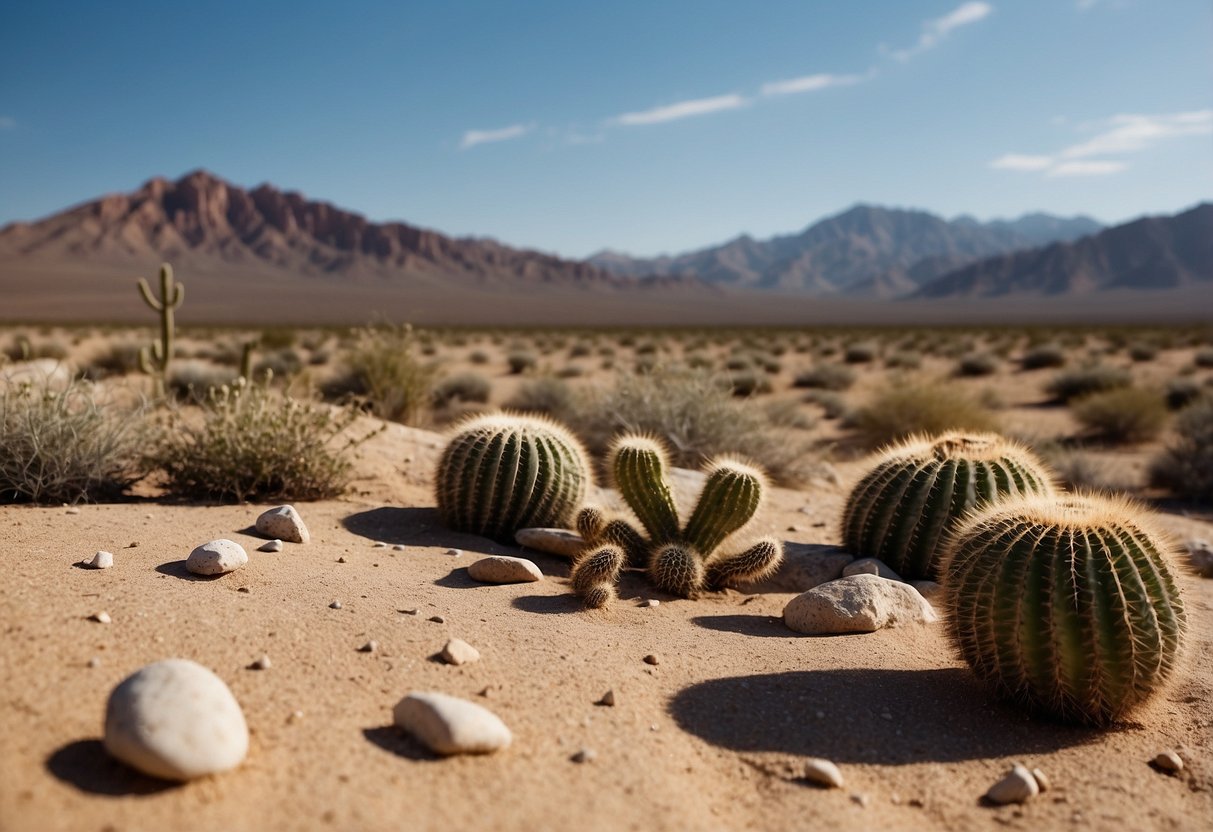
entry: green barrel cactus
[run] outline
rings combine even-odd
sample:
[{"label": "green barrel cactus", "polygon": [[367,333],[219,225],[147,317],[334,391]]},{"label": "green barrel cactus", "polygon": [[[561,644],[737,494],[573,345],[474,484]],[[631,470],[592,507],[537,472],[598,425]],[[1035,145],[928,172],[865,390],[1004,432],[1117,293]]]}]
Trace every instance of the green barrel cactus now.
[{"label": "green barrel cactus", "polygon": [[[589,606],[603,606],[610,600],[621,569],[629,567],[644,569],[655,586],[680,597],[693,598],[705,589],[722,589],[728,582],[760,579],[776,569],[783,557],[782,545],[774,538],[762,538],[741,548],[726,545],[750,523],[762,506],[767,485],[763,472],[739,460],[723,457],[708,463],[705,482],[689,519],[683,525],[667,475],[668,465],[666,450],[656,439],[629,434],[615,441],[609,460],[616,488],[643,528],[643,533],[624,518],[610,518],[598,508],[584,508],[577,517],[577,528],[587,543],[586,554],[574,565],[573,588]],[[607,582],[613,587],[608,595],[601,590]],[[607,550],[619,554],[608,557]],[[582,578],[582,570],[592,577]]]},{"label": "green barrel cactus", "polygon": [[906,579],[939,579],[942,546],[950,529],[972,508],[1006,497],[1053,493],[1052,475],[1028,450],[996,434],[951,432],[935,438],[914,437],[885,450],[851,492],[845,506],[841,534],[844,547],[857,556],[879,558]]},{"label": "green barrel cactus", "polygon": [[515,530],[528,527],[565,527],[572,523],[593,479],[585,449],[567,429],[555,422],[544,418],[494,414],[472,418],[457,427],[440,456],[435,481],[436,501],[443,523],[453,530],[481,535],[503,543],[512,543]]},{"label": "green barrel cactus", "polygon": [[1036,711],[1068,721],[1100,726],[1117,721],[1156,692],[1175,666],[1185,628],[1185,612],[1180,594],[1166,561],[1173,547],[1167,537],[1154,530],[1145,512],[1126,500],[1092,496],[1065,495],[1008,500],[976,513],[959,526],[947,549],[944,582],[949,605],[948,626],[954,644],[979,677],[993,684],[999,692]]}]

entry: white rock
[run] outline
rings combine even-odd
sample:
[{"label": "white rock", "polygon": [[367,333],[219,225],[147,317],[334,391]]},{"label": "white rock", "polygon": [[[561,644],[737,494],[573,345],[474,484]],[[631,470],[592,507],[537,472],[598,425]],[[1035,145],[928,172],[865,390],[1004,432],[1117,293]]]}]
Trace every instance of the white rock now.
[{"label": "white rock", "polygon": [[654,608],[660,606],[660,600],[656,599],[646,599],[639,604],[640,607],[649,608]]},{"label": "white rock", "polygon": [[239,705],[224,682],[207,668],[186,659],[169,659],[145,666],[119,684],[109,696],[105,719],[104,746],[111,755],[146,774],[170,780],[187,780],[231,769],[240,764],[248,750],[249,732]]},{"label": "white rock", "polygon": [[929,603],[913,588],[908,585],[869,574],[862,574],[843,578],[820,585],[792,599],[784,608],[784,621],[790,629],[807,634],[834,634],[872,632],[882,628],[915,623],[928,623],[936,621],[938,617]]},{"label": "white rock", "polygon": [[456,557],[461,557],[463,553],[461,549],[455,548],[449,548],[444,552],[447,556]]},{"label": "white rock", "polygon": [[267,510],[258,517],[255,524],[255,531],[267,537],[295,543],[308,543],[310,539],[310,534],[300,515],[292,505],[284,505]]},{"label": "white rock", "polygon": [[272,663],[267,654],[263,654],[251,664],[249,669],[260,670],[266,670],[272,668]]},{"label": "white rock", "polygon": [[478,650],[463,640],[456,638],[451,638],[440,653],[442,660],[449,664],[457,666],[480,660],[481,656]]},{"label": "white rock", "polygon": [[89,616],[90,620],[98,623],[107,624],[112,623],[112,617],[105,611],[100,611]]},{"label": "white rock", "polygon": [[1206,540],[1189,540],[1186,546],[1188,556],[1191,567],[1199,576],[1206,578],[1213,578],[1213,549]]},{"label": "white rock", "polygon": [[1181,757],[1173,750],[1168,750],[1157,754],[1153,761],[1154,765],[1159,769],[1169,774],[1176,774],[1182,771],[1184,767],[1184,763]]},{"label": "white rock", "polygon": [[842,788],[844,784],[844,779],[839,769],[833,762],[820,758],[810,758],[806,761],[805,770],[805,778],[814,783],[829,788]]},{"label": "white rock", "polygon": [[1022,803],[1039,794],[1039,785],[1030,771],[1023,766],[1016,764],[1006,776],[990,787],[985,796],[987,800],[994,804],[1001,805],[1012,803]]},{"label": "white rock", "polygon": [[581,748],[574,754],[570,758],[572,762],[580,764],[592,762],[597,758],[597,754],[593,749],[587,748]]},{"label": "white rock", "polygon": [[845,566],[842,571],[842,576],[846,577],[859,574],[875,574],[887,579],[900,581],[901,577],[880,559],[868,557],[855,560]]},{"label": "white rock", "polygon": [[1051,787],[1051,782],[1045,773],[1038,767],[1031,769],[1031,773],[1038,786],[1039,792],[1044,793],[1048,791]]},{"label": "white rock", "polygon": [[218,575],[228,573],[240,568],[248,563],[248,554],[237,542],[225,539],[217,539],[195,548],[186,560],[186,569],[192,573],[202,575]]},{"label": "white rock", "polygon": [[265,552],[281,552],[284,547],[283,541],[280,539],[273,539],[258,547],[258,551]]},{"label": "white rock", "polygon": [[945,593],[942,585],[934,581],[928,580],[918,580],[910,583],[927,601],[933,605],[939,604],[943,602]]},{"label": "white rock", "polygon": [[488,583],[501,584],[531,582],[543,580],[543,576],[537,565],[527,559],[505,556],[488,556],[474,562],[468,568],[468,575],[476,580]]},{"label": "white rock", "polygon": [[91,559],[85,562],[85,566],[94,569],[108,569],[113,567],[114,557],[112,553],[103,550],[97,551]]},{"label": "white rock", "polygon": [[488,753],[510,746],[512,734],[506,725],[491,711],[472,702],[437,692],[411,692],[395,706],[393,713],[394,723],[415,737],[433,752],[444,755],[467,753]]},{"label": "white rock", "polygon": [[573,559],[579,556],[585,546],[585,542],[579,534],[573,531],[554,528],[525,528],[515,532],[515,541],[521,546],[546,553]]}]

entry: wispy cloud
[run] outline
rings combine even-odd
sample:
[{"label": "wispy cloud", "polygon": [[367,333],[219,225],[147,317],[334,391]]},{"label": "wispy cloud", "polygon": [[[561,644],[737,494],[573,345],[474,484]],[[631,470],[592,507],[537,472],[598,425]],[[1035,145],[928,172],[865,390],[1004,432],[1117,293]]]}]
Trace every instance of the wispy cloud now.
[{"label": "wispy cloud", "polygon": [[746,98],[738,94],[729,94],[707,98],[688,100],[641,111],[624,113],[609,120],[613,123],[630,126],[656,124],[685,118],[741,108],[748,103]]},{"label": "wispy cloud", "polygon": [[0,130],[10,130],[15,129],[17,123],[15,118],[8,116],[0,116]]},{"label": "wispy cloud", "polygon": [[534,129],[534,125],[528,124],[516,124],[507,127],[487,130],[469,130],[464,133],[459,146],[463,149],[468,149],[479,145],[511,140],[523,137]]},{"label": "wispy cloud", "polygon": [[1100,176],[1118,173],[1128,169],[1128,163],[1120,159],[1105,157],[1118,157],[1146,151],[1161,142],[1182,137],[1213,135],[1213,109],[1156,115],[1120,114],[1098,123],[1099,132],[1084,141],[1065,147],[1052,155],[1005,154],[994,159],[989,164],[990,168],[1026,172],[1044,172],[1048,177]]},{"label": "wispy cloud", "polygon": [[832,87],[849,86],[863,82],[867,76],[856,74],[847,74],[843,75],[828,73],[820,73],[765,83],[760,88],[761,95],[769,97],[818,91]]},{"label": "wispy cloud", "polygon": [[896,60],[905,61],[938,45],[954,30],[981,21],[995,10],[991,4],[974,0],[962,4],[943,16],[926,21],[922,24],[922,31],[917,42],[913,46],[898,50],[885,50]]},{"label": "wispy cloud", "polygon": [[1099,0],[1076,0],[1076,6],[1081,11],[1086,11],[1095,7],[1099,2]]}]

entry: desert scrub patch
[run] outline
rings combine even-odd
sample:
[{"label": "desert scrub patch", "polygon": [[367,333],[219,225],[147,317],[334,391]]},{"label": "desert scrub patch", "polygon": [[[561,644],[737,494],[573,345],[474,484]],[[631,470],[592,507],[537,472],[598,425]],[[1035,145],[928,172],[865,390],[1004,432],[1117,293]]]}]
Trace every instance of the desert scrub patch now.
[{"label": "desert scrub patch", "polygon": [[1060,372],[1052,378],[1046,388],[1046,393],[1056,400],[1065,403],[1081,397],[1129,386],[1133,380],[1127,370],[1104,364],[1092,364]]},{"label": "desert scrub patch", "polygon": [[431,401],[433,388],[438,376],[437,366],[419,356],[419,347],[412,327],[407,325],[359,329],[343,357],[344,371],[342,375],[325,386],[326,395],[336,398],[344,394],[359,397],[374,415],[387,420],[408,423],[416,422]]},{"label": "desert scrub patch", "polygon": [[986,432],[996,431],[998,427],[996,417],[972,395],[956,385],[941,381],[917,378],[896,378],[879,387],[867,402],[852,413],[846,423],[866,446],[874,448],[917,434],[939,434],[951,430]]},{"label": "desert scrub patch", "polygon": [[922,358],[918,352],[907,350],[899,350],[888,354],[884,360],[885,367],[891,369],[917,369],[921,366]]},{"label": "desert scrub patch", "polygon": [[98,401],[91,383],[76,380],[62,389],[26,384],[0,389],[0,502],[65,503],[89,502],[117,497],[142,474],[140,458],[148,432],[141,407],[133,410]]},{"label": "desert scrub patch", "polygon": [[844,391],[848,389],[855,383],[856,375],[854,370],[842,364],[828,363],[821,363],[809,369],[796,375],[793,382],[794,387],[839,391]]},{"label": "desert scrub patch", "polygon": [[1186,377],[1175,377],[1168,382],[1165,393],[1165,401],[1169,410],[1181,410],[1199,399],[1203,391],[1201,385],[1194,379]]},{"label": "desert scrub patch", "polygon": [[806,404],[815,405],[820,408],[825,419],[831,420],[849,417],[851,411],[846,399],[839,392],[824,390],[813,390],[806,394],[803,400]]},{"label": "desert scrub patch", "polygon": [[1029,348],[1020,358],[1020,365],[1022,369],[1028,371],[1046,368],[1059,368],[1065,365],[1067,360],[1066,354],[1062,347],[1054,344],[1045,344]]},{"label": "desert scrub patch", "polygon": [[1206,394],[1176,415],[1174,430],[1175,437],[1167,447],[1151,461],[1150,478],[1152,484],[1168,490],[1178,497],[1208,504],[1213,502],[1213,395]]},{"label": "desert scrub patch", "polygon": [[549,416],[562,422],[574,408],[575,397],[572,388],[561,379],[547,375],[524,381],[503,406],[508,410]]},{"label": "desert scrub patch", "polygon": [[847,346],[844,353],[844,361],[849,364],[869,363],[875,360],[879,351],[876,344],[869,342],[862,342]]},{"label": "desert scrub patch", "polygon": [[961,377],[979,377],[991,375],[997,371],[999,364],[998,359],[989,353],[975,353],[962,357],[957,363],[955,374]]},{"label": "desert scrub patch", "polygon": [[105,350],[95,356],[84,369],[85,376],[92,381],[115,376],[127,375],[139,371],[139,355],[142,345],[136,342],[118,342],[107,346]]},{"label": "desert scrub patch", "polygon": [[748,397],[761,394],[770,393],[772,389],[771,381],[761,370],[751,367],[728,373],[727,378],[733,395],[739,397]]},{"label": "desert scrub patch", "polygon": [[522,374],[537,367],[538,363],[538,358],[534,352],[521,350],[516,350],[511,352],[507,356],[507,365],[511,374],[518,375]]},{"label": "desert scrub patch", "polygon": [[1072,403],[1071,410],[1075,418],[1086,432],[1098,439],[1113,444],[1129,444],[1142,442],[1156,437],[1165,425],[1168,414],[1164,398],[1152,391],[1130,387],[1126,387],[1089,395]]},{"label": "desert scrub patch", "polygon": [[477,373],[468,372],[451,376],[443,379],[434,386],[432,397],[435,407],[442,407],[455,402],[466,403],[488,403],[491,391],[491,383],[483,376]]},{"label": "desert scrub patch", "polygon": [[338,408],[271,390],[267,385],[240,380],[212,392],[202,406],[201,420],[182,410],[169,411],[147,461],[165,473],[167,491],[181,497],[228,501],[263,500],[315,500],[336,497],[345,491],[351,468],[347,451],[370,437],[349,435],[359,411],[351,407]]}]

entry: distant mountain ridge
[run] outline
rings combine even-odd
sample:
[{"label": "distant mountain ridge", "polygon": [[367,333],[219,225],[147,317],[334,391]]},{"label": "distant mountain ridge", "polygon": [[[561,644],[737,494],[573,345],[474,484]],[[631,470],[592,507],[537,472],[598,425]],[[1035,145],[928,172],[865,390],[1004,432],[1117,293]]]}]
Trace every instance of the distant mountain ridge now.
[{"label": "distant mountain ridge", "polygon": [[739,287],[794,290],[820,295],[892,297],[909,293],[951,271],[981,259],[1060,240],[1072,240],[1101,230],[1101,224],[1087,217],[1063,218],[1041,213],[1025,215],[1017,220],[982,223],[968,216],[949,221],[925,211],[886,208],[861,204],[811,225],[802,232],[758,241],[747,234],[721,245],[670,257],[632,258],[618,252],[604,251],[591,256],[588,262],[619,275],[690,275],[710,283]]}]

